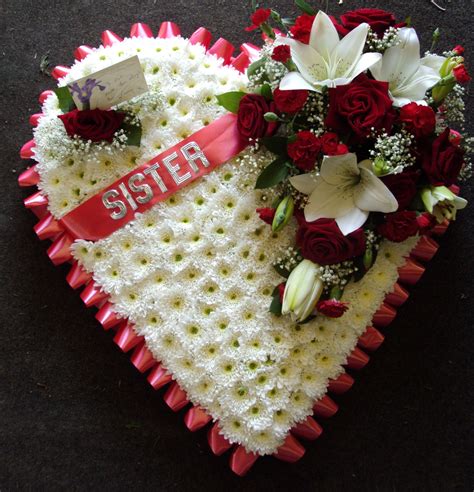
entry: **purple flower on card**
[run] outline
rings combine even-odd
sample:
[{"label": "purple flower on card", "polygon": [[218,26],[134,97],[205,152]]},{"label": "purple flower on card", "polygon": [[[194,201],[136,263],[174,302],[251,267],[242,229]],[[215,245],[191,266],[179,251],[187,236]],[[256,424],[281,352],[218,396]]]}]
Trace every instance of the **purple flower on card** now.
[{"label": "purple flower on card", "polygon": [[90,103],[90,99],[92,95],[93,90],[97,87],[101,92],[107,88],[102,84],[102,82],[95,79],[91,79],[87,78],[82,88],[77,81],[69,85],[72,95],[76,94],[81,103],[88,107]]}]

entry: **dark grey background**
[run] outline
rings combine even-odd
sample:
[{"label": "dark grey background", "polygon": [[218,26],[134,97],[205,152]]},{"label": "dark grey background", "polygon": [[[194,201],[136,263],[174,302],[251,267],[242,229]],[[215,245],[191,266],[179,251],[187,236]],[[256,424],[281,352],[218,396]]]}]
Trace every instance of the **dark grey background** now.
[{"label": "dark grey background", "polygon": [[[342,406],[337,416],[325,423],[323,437],[307,446],[306,457],[292,466],[270,459],[261,459],[245,479],[236,478],[227,467],[228,456],[214,458],[207,445],[204,431],[192,435],[182,423],[182,415],[171,412],[161,399],[162,392],[154,392],[101,328],[63,278],[68,268],[54,268],[44,253],[48,244],[39,242],[31,229],[36,219],[21,206],[29,191],[16,187],[17,174],[28,164],[18,157],[18,148],[32,136],[27,117],[38,110],[37,94],[53,85],[53,81],[39,72],[40,57],[49,51],[52,65],[72,63],[74,47],[81,44],[97,45],[104,28],[126,35],[132,22],[147,22],[156,32],[162,20],[175,20],[186,36],[201,25],[238,45],[251,37],[242,30],[248,23],[248,2],[223,0],[127,1],[52,1],[0,0],[0,130],[1,162],[0,269],[1,356],[0,369],[0,490],[211,490],[215,489],[270,490],[473,490],[473,369],[471,358],[474,337],[472,329],[473,286],[471,282],[474,215],[471,206],[441,241],[442,247],[395,322],[385,331],[386,341],[363,372],[357,375],[355,388],[336,401]],[[443,49],[462,42],[472,56],[472,1],[440,0],[449,10],[444,14],[427,1],[377,1],[345,0],[345,9],[373,6],[394,10],[401,19],[410,13],[427,49],[433,28],[442,26]],[[293,2],[280,0],[273,3],[282,10],[291,10]],[[332,13],[342,11],[335,0],[330,0]],[[469,185],[463,193],[473,199]]]}]

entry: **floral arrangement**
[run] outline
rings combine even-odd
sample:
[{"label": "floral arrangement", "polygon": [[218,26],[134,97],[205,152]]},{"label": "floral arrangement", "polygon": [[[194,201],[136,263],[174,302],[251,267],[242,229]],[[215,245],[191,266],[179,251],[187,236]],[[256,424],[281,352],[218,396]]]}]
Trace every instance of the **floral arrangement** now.
[{"label": "floral arrangement", "polygon": [[[157,38],[145,24],[135,24],[128,39],[107,31],[99,48],[79,47],[77,61],[69,68],[59,70],[59,88],[41,95],[42,113],[34,116],[34,139],[22,148],[22,156],[38,162],[20,177],[20,183],[36,184],[40,191],[25,202],[41,219],[35,229],[40,237],[54,240],[47,253],[55,263],[73,262],[68,280],[75,288],[86,285],[81,295],[87,306],[98,306],[97,317],[106,329],[117,328],[116,343],[125,351],[133,349],[132,361],[142,373],[151,369],[148,379],[155,389],[170,384],[163,398],[174,411],[193,403],[185,416],[186,425],[194,431],[215,420],[208,437],[211,448],[218,455],[236,444],[231,460],[231,469],[243,475],[260,455],[270,454],[290,462],[302,457],[305,449],[293,436],[315,440],[322,431],[312,415],[329,417],[338,407],[326,394],[347,391],[353,381],[344,368],[361,369],[369,360],[363,349],[375,350],[384,338],[374,327],[387,326],[408,295],[396,282],[415,283],[424,268],[406,261],[410,254],[429,260],[434,244],[425,239],[429,252],[420,247],[420,236],[435,233],[465,205],[456,182],[469,176],[471,140],[462,134],[464,86],[469,79],[459,46],[441,56],[429,53],[422,57],[415,30],[388,12],[364,8],[334,19],[298,0],[304,14],[290,21],[271,9],[255,9],[249,30],[261,29],[265,42],[261,50],[249,44],[234,60],[230,43],[220,38],[210,49],[210,34],[202,27],[188,39],[182,38],[176,25],[164,22]],[[243,152],[149,208],[106,237],[95,240],[70,235],[63,218],[119,180],[231,112],[238,137],[248,144]],[[102,91],[103,81],[92,78],[81,87],[74,83],[132,56],[138,56],[149,91],[105,110],[87,106],[92,90]],[[128,184],[139,197],[145,188]],[[85,107],[74,107],[73,93]]]},{"label": "floral arrangement", "polygon": [[458,179],[469,177],[472,167],[467,157],[473,141],[461,133],[464,86],[470,79],[464,64],[463,48],[458,46],[440,56],[432,52],[440,34],[436,31],[431,49],[422,58],[418,36],[409,21],[399,22],[392,13],[376,9],[362,9],[344,14],[338,19],[313,10],[306,2],[296,2],[304,12],[292,22],[273,10],[260,8],[254,12],[249,30],[260,29],[266,41],[259,58],[248,69],[251,93],[233,92],[220,95],[219,101],[226,109],[237,112],[240,134],[274,154],[274,159],[255,180],[257,189],[272,188],[277,197],[272,206],[258,209],[259,217],[278,232],[294,217],[297,223],[293,249],[275,267],[286,280],[276,286],[270,310],[276,314],[291,314],[294,320],[304,321],[318,314],[331,317],[341,317],[349,306],[344,301],[344,288],[350,280],[359,281],[372,266],[382,241],[401,242],[417,235],[428,234],[439,222],[455,220],[457,210],[464,208],[467,202],[459,196]]}]

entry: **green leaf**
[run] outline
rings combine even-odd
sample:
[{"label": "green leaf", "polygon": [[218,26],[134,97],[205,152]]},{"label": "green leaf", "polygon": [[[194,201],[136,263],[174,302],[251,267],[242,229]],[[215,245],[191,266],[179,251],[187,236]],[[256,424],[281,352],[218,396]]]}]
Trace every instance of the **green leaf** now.
[{"label": "green leaf", "polygon": [[260,94],[268,100],[272,100],[273,98],[271,87],[269,84],[266,83],[262,85],[260,89]]},{"label": "green leaf", "polygon": [[230,92],[219,95],[216,96],[219,104],[232,113],[237,114],[238,112],[240,102],[242,98],[246,93],[238,91]]},{"label": "green leaf", "polygon": [[274,264],[273,266],[276,272],[281,276],[285,278],[288,278],[291,272],[287,269],[280,266],[278,264]]},{"label": "green leaf", "polygon": [[265,121],[270,122],[276,122],[280,120],[279,116],[275,113],[271,112],[266,112],[264,115],[264,117]]},{"label": "green leaf", "polygon": [[277,292],[273,297],[273,299],[270,305],[269,311],[277,316],[281,316],[282,306],[282,302],[281,304],[279,293]]},{"label": "green leaf", "polygon": [[289,170],[286,164],[287,159],[283,157],[279,157],[266,167],[262,172],[258,178],[256,182],[255,189],[261,189],[268,188],[274,186],[278,184],[282,181],[288,176]]},{"label": "green leaf", "polygon": [[301,10],[305,13],[309,15],[316,15],[316,10],[312,7],[304,0],[295,0],[295,5]]},{"label": "green leaf", "polygon": [[259,58],[261,59],[257,60],[250,65],[247,69],[247,76],[250,77],[254,75],[261,68],[265,65],[266,59],[264,58]]},{"label": "green leaf", "polygon": [[140,146],[142,133],[142,129],[141,125],[133,125],[125,123],[121,126],[127,136],[126,144],[130,146]]},{"label": "green leaf", "polygon": [[287,138],[285,137],[273,136],[275,137],[264,137],[260,139],[260,142],[270,151],[277,155],[282,156],[287,156]]},{"label": "green leaf", "polygon": [[53,90],[58,98],[58,103],[59,107],[63,113],[67,113],[77,108],[67,86],[62,86],[64,87],[59,87]]}]

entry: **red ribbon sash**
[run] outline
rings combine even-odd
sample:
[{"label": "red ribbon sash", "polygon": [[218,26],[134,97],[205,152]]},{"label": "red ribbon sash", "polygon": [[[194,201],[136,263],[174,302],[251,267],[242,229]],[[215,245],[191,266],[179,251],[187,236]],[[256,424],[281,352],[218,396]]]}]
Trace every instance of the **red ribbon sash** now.
[{"label": "red ribbon sash", "polygon": [[207,174],[237,155],[248,145],[248,140],[242,139],[237,129],[237,116],[229,113],[213,122],[118,180],[74,209],[62,218],[61,222],[73,237],[95,241],[108,236],[134,219],[136,213],[143,213],[157,203],[164,200],[198,178]]}]

